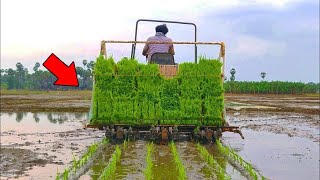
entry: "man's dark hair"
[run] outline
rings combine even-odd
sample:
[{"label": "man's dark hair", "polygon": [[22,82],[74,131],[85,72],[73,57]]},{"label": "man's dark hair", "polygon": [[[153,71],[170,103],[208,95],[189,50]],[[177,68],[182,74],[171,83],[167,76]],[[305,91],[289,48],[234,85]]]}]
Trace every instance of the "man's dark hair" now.
[{"label": "man's dark hair", "polygon": [[167,24],[162,24],[164,25],[160,25],[156,26],[155,30],[157,31],[155,32],[162,32],[164,35],[168,33],[168,29],[166,25]]}]

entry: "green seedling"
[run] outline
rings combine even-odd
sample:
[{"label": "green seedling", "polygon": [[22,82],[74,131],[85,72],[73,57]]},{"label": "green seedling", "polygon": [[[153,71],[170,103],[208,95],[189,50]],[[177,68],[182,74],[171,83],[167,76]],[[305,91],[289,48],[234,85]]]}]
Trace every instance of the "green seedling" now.
[{"label": "green seedling", "polygon": [[76,173],[76,169],[78,168],[78,163],[79,163],[76,159],[75,155],[72,153],[73,159],[73,165],[74,173]]},{"label": "green seedling", "polygon": [[108,138],[104,138],[102,141],[102,142],[104,145],[109,143],[109,139]]},{"label": "green seedling", "polygon": [[60,173],[58,171],[58,167],[57,170],[57,174],[55,180],[60,180]]},{"label": "green seedling", "polygon": [[68,180],[69,172],[67,169],[65,169],[63,175],[63,180]]},{"label": "green seedling", "polygon": [[99,178],[99,180],[107,180],[111,178],[114,174],[116,170],[116,167],[117,163],[120,159],[121,154],[121,150],[118,145],[117,145],[114,152],[113,153],[110,159],[108,164],[104,169],[102,173]]},{"label": "green seedling", "polygon": [[178,172],[178,177],[176,177],[180,180],[183,180],[187,178],[187,176],[186,171],[181,159],[180,158],[178,153],[174,142],[172,140],[169,145],[172,153],[173,155],[174,161],[176,165]]},{"label": "green seedling", "polygon": [[213,157],[206,149],[206,148],[202,146],[198,143],[196,146],[203,159],[208,163],[208,165],[214,168],[214,171],[218,179],[222,179],[222,180],[226,179],[230,180],[231,178],[217,162]]},{"label": "green seedling", "polygon": [[124,149],[127,149],[128,147],[129,141],[128,140],[124,140],[123,145]]},{"label": "green seedling", "polygon": [[[62,175],[63,177],[63,179],[68,178],[70,172],[68,172],[73,170],[74,173],[76,173],[77,169],[83,166],[91,157],[96,151],[100,143],[101,144],[106,144],[110,141],[109,140],[105,138],[99,143],[94,143],[88,147],[88,148],[87,152],[82,155],[81,159],[77,160],[74,154],[72,153],[73,158],[73,162],[71,167],[65,169]],[[57,170],[57,174],[56,179],[60,179],[61,175],[58,172],[58,168]]]},{"label": "green seedling", "polygon": [[154,151],[154,145],[151,141],[151,143],[148,143],[147,146],[146,162],[147,163],[146,167],[144,171],[145,178],[148,180],[151,180],[153,177],[152,170],[153,164],[152,157],[151,159],[152,154]]},{"label": "green seedling", "polygon": [[231,158],[235,161],[239,163],[250,175],[254,180],[258,180],[258,174],[260,177],[260,179],[265,179],[265,177],[260,174],[255,170],[251,164],[247,162],[239,155],[232,149],[227,146],[222,145],[220,142],[220,141],[217,140],[216,143],[218,147],[218,148],[225,156],[229,156]]}]

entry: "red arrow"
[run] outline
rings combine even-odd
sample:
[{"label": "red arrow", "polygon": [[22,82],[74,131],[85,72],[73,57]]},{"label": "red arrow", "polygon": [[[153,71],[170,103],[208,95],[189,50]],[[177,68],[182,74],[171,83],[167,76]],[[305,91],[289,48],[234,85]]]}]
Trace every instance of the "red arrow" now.
[{"label": "red arrow", "polygon": [[71,63],[69,67],[54,54],[52,53],[43,64],[44,67],[46,68],[54,75],[58,78],[55,82],[54,85],[69,86],[74,86],[78,87],[79,85],[78,81],[77,76],[76,70],[74,62]]}]

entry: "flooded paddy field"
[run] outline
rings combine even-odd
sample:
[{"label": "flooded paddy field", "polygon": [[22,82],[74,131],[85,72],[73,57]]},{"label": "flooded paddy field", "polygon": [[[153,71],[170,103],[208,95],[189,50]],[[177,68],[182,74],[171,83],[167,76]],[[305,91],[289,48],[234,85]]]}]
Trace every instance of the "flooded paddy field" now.
[{"label": "flooded paddy field", "polygon": [[[70,98],[68,93],[49,92],[45,95],[34,94],[30,95],[1,95],[1,162],[0,166],[1,172],[1,179],[55,179],[57,172],[62,173],[64,169],[73,164],[73,154],[78,158],[83,154],[92,143],[99,142],[104,138],[104,131],[95,129],[84,129],[87,119],[87,112],[90,106],[90,95],[77,94]],[[269,179],[319,179],[319,129],[320,121],[317,113],[320,101],[318,96],[287,96],[270,96],[226,95],[226,101],[227,113],[230,125],[240,126],[245,139],[241,139],[238,134],[230,133],[223,133],[222,142],[232,148],[248,162],[252,164],[254,169]],[[148,141],[131,141],[126,145],[120,144],[121,154],[120,159],[117,163],[113,179],[145,179],[144,171],[146,167],[146,148]],[[214,169],[203,159],[198,150],[195,143],[186,141],[175,143],[180,159],[184,166],[188,179],[217,179]],[[176,179],[178,171],[174,162],[172,152],[169,146],[155,144],[153,152],[151,156],[153,164],[152,170],[154,179]],[[98,158],[88,169],[80,175],[79,179],[98,179],[100,175],[108,164],[116,145],[109,143],[102,153],[96,154]],[[222,155],[216,145],[203,145],[223,170],[233,179],[248,179],[241,170]],[[49,102],[41,100],[41,96]],[[31,98],[32,102],[24,101]],[[74,103],[79,100],[80,104]],[[58,105],[54,105],[55,100]]]}]

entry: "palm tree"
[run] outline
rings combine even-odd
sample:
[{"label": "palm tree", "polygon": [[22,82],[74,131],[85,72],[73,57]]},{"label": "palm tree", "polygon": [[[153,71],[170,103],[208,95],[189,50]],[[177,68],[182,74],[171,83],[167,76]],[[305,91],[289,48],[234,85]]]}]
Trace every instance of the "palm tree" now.
[{"label": "palm tree", "polygon": [[23,66],[19,61],[16,65],[17,69],[18,73],[19,72],[23,71],[24,67]]},{"label": "palm tree", "polygon": [[5,69],[1,69],[1,75],[2,77],[4,73],[5,75]]},{"label": "palm tree", "polygon": [[34,67],[33,68],[34,71],[37,72],[40,66],[40,63],[38,62],[36,62]]},{"label": "palm tree", "polygon": [[85,68],[87,64],[87,60],[83,60],[83,62],[84,68]]},{"label": "palm tree", "polygon": [[94,61],[90,61],[87,66],[89,68],[87,69],[93,70],[95,62],[94,64]]},{"label": "palm tree", "polygon": [[230,80],[233,81],[235,80],[235,76],[234,76],[236,73],[236,71],[233,67],[230,72],[231,74]]},{"label": "palm tree", "polygon": [[266,75],[266,73],[265,72],[261,72],[261,76],[263,79],[263,81]]},{"label": "palm tree", "polygon": [[17,75],[17,84],[16,88],[21,89],[23,88],[25,75],[25,71],[24,71],[25,69],[23,65],[19,62],[16,64],[17,71],[16,69]]},{"label": "palm tree", "polygon": [[8,76],[8,89],[12,89],[16,88],[16,81],[15,77],[16,73],[12,68],[9,68],[7,72]]}]

